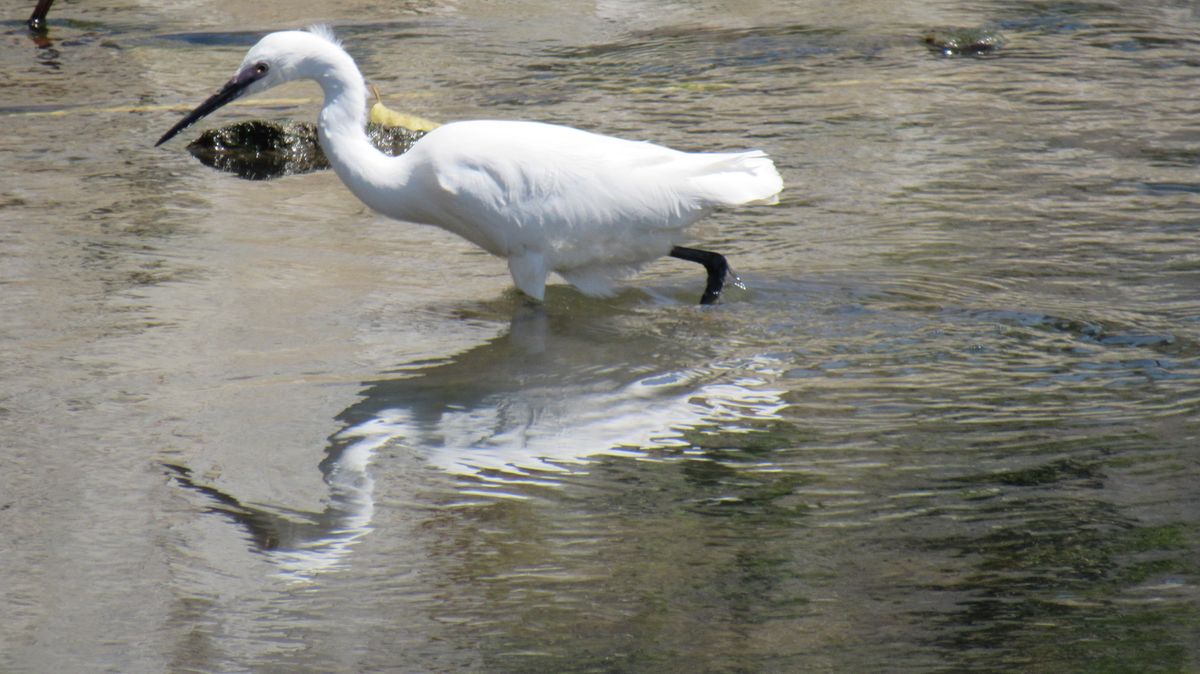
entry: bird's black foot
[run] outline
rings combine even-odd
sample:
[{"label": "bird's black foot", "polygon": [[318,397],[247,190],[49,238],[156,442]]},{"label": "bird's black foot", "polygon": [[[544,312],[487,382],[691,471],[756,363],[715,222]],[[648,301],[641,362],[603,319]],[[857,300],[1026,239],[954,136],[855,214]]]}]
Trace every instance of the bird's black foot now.
[{"label": "bird's black foot", "polygon": [[723,289],[727,277],[730,273],[730,268],[724,256],[713,252],[678,246],[674,246],[669,254],[672,257],[701,264],[707,269],[707,281],[705,290],[700,302],[701,305],[708,305],[716,303]]}]

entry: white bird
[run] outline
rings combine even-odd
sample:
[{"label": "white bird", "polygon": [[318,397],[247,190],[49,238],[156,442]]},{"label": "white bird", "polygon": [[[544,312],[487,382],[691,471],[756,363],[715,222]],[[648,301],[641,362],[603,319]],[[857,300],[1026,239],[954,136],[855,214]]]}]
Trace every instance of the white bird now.
[{"label": "white bird", "polygon": [[321,85],[325,97],[318,119],[319,142],[341,180],[365,204],[390,218],[444,228],[507,261],[515,285],[528,296],[541,301],[549,272],[555,272],[589,296],[612,294],[614,281],[632,273],[648,262],[665,255],[703,264],[709,276],[701,304],[712,304],[719,297],[729,268],[723,255],[681,246],[688,226],[720,207],[777,202],[783,181],[766,153],[757,150],[731,153],[687,153],[646,142],[636,142],[546,123],[511,121],[468,121],[445,124],[427,134],[401,156],[389,157],[372,146],[365,132],[367,88],[359,69],[328,28],[316,25],[307,30],[269,33],[250,49],[233,78],[163,135],[156,146],[230,101],[294,80],[311,79]]}]

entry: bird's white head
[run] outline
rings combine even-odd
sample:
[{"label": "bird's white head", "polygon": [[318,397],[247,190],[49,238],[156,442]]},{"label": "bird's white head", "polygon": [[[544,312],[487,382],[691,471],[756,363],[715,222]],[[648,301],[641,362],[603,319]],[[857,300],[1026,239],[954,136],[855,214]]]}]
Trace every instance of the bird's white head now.
[{"label": "bird's white head", "polygon": [[247,81],[243,95],[252,95],[286,82],[308,77],[316,79],[328,69],[330,59],[342,53],[342,48],[331,29],[323,25],[315,25],[304,31],[284,31],[272,33],[265,36],[249,50],[232,79]]},{"label": "bird's white head", "polygon": [[161,145],[184,129],[202,118],[236,99],[260,93],[280,84],[304,78],[319,79],[329,68],[330,60],[343,56],[348,59],[329,27],[318,25],[303,31],[284,31],[268,34],[250,49],[232,78],[218,91],[187,115],[161,137],[155,146]]}]

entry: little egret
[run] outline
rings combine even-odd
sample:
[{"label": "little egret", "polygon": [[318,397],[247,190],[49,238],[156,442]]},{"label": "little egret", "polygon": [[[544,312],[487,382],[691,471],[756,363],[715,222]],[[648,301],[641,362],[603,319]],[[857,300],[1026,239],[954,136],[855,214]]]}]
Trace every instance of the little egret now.
[{"label": "little egret", "polygon": [[548,273],[555,272],[589,296],[612,294],[614,280],[627,276],[651,260],[667,255],[705,265],[708,277],[701,304],[717,301],[730,268],[721,254],[681,246],[686,228],[718,207],[777,202],[783,181],[765,152],[687,153],[645,142],[630,141],[551,124],[515,121],[468,121],[445,124],[428,133],[407,152],[392,158],[372,147],[365,132],[367,88],[359,69],[327,27],[315,26],[307,30],[269,33],[250,49],[233,78],[163,135],[159,146],[190,125],[240,96],[255,94],[288,81],[311,78],[323,87],[324,101],[318,119],[318,140],[342,182],[366,205],[391,218],[443,228],[506,260],[516,287],[532,298],[542,300]]}]

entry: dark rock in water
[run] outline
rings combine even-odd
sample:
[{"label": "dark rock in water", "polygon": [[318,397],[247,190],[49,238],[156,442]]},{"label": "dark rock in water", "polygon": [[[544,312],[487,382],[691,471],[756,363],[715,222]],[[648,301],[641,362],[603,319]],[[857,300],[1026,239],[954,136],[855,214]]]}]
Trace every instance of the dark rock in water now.
[{"label": "dark rock in water", "polygon": [[[187,146],[191,154],[207,166],[251,180],[263,180],[289,175],[301,174],[329,168],[329,164],[319,144],[315,125],[307,122],[250,120],[207,131]],[[371,142],[384,153],[395,156],[409,149],[426,132],[369,124],[367,131]]]},{"label": "dark rock in water", "polygon": [[418,140],[425,135],[428,131],[413,130],[401,127],[379,125],[370,122],[367,126],[367,134],[373,145],[390,156],[396,156],[405,152]]},{"label": "dark rock in water", "polygon": [[922,39],[930,48],[946,56],[971,55],[979,55],[991,53],[1003,47],[1006,41],[1003,35],[996,31],[985,28],[971,28],[949,27],[947,28],[933,29],[925,33]]},{"label": "dark rock in water", "polygon": [[187,146],[191,154],[207,166],[252,180],[261,180],[287,175],[305,173],[328,168],[329,164],[318,143],[315,125],[301,122],[272,122],[252,120],[206,131]]}]

